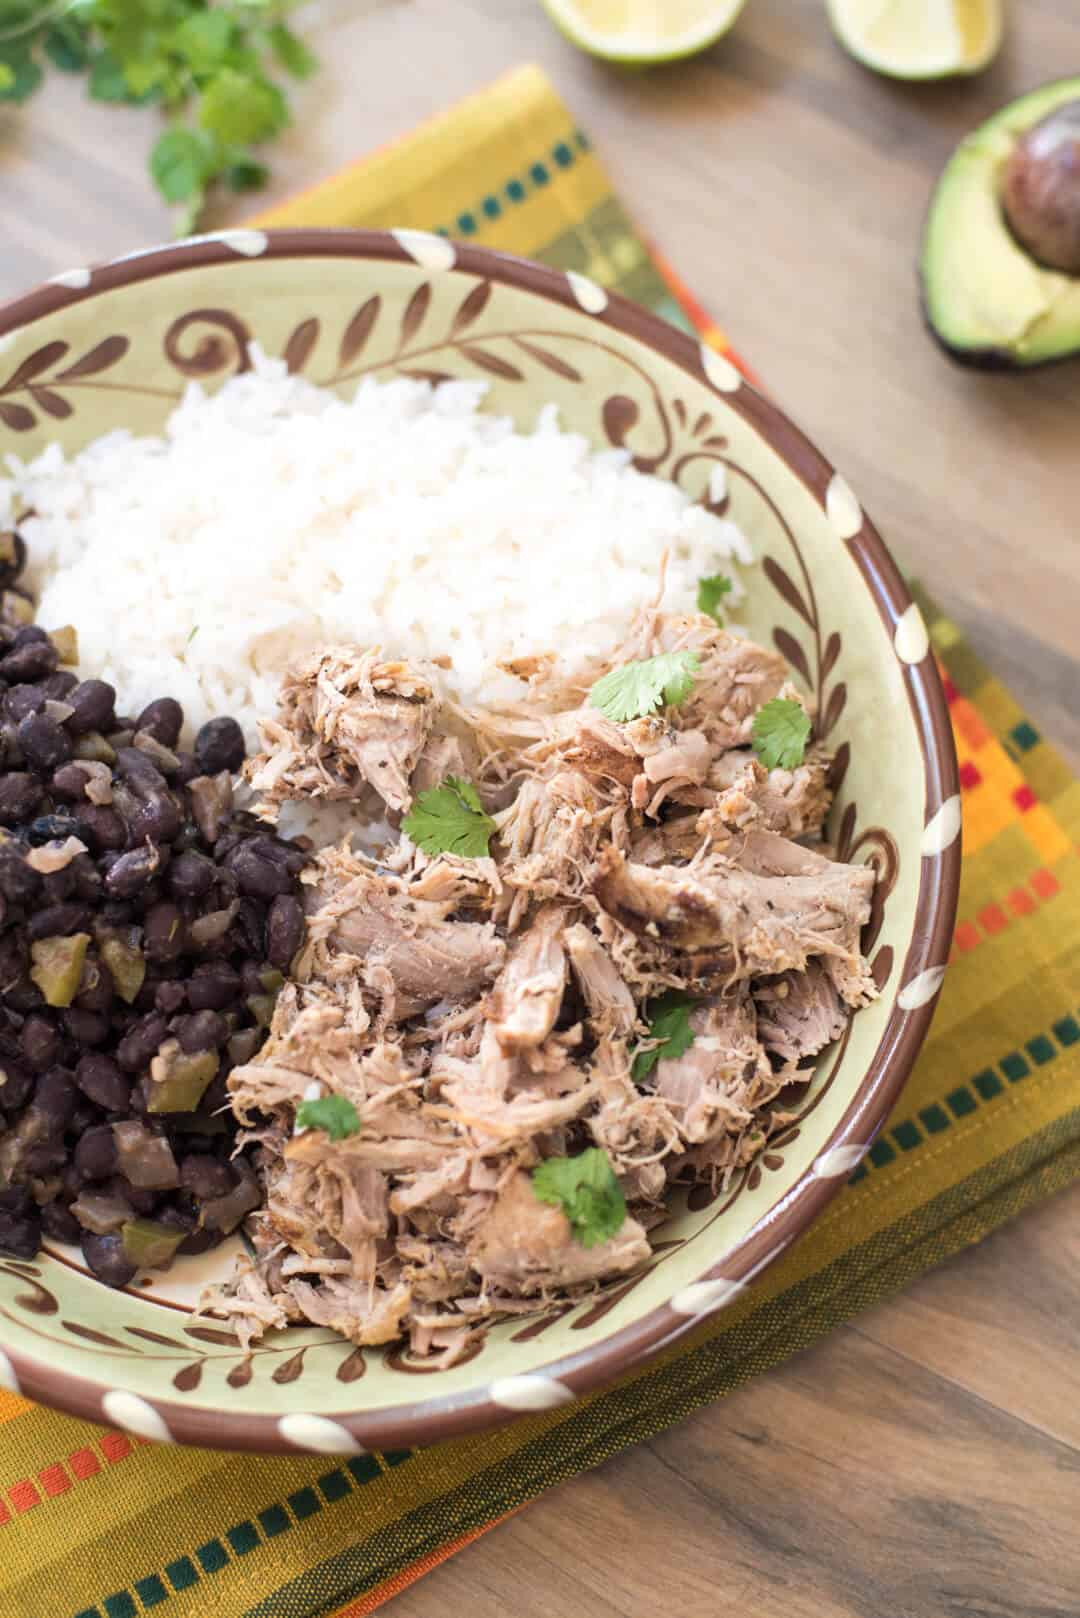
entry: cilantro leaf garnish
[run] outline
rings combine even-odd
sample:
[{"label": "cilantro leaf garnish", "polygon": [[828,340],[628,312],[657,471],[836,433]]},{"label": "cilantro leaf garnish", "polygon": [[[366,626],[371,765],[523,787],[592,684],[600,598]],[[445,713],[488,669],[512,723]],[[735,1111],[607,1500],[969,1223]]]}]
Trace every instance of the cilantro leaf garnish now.
[{"label": "cilantro leaf garnish", "polygon": [[791,770],[802,764],[812,729],[812,722],[802,705],[793,699],[776,698],[763,705],[755,715],[752,727],[752,741],[754,750],[767,769],[779,768]]},{"label": "cilantro leaf garnish", "polygon": [[574,1239],[587,1248],[603,1243],[615,1235],[622,1225],[626,1215],[626,1205],[623,1193],[606,1154],[598,1148],[589,1148],[574,1158],[554,1157],[541,1162],[532,1172],[533,1189],[538,1201],[561,1206],[569,1221]]},{"label": "cilantro leaf garnish", "polygon": [[696,603],[698,610],[712,617],[718,624],[722,624],[723,620],[719,607],[722,599],[732,591],[733,585],[731,578],[721,572],[713,575],[703,577],[699,580]]},{"label": "cilantro leaf garnish", "polygon": [[629,662],[614,668],[595,682],[589,693],[590,704],[614,722],[623,722],[648,715],[662,705],[674,706],[684,701],[691,692],[699,664],[698,654],[688,651],[661,653],[649,659]]},{"label": "cilantro leaf garnish", "polygon": [[450,776],[440,786],[420,793],[402,823],[404,831],[416,845],[428,854],[450,853],[469,858],[486,857],[489,852],[489,838],[496,828],[493,819],[484,811],[475,786],[470,782]]},{"label": "cilantro leaf garnish", "polygon": [[359,1132],[361,1126],[357,1111],[353,1103],[345,1097],[335,1094],[302,1101],[296,1111],[296,1125],[302,1129],[322,1129],[332,1141],[337,1142]]},{"label": "cilantro leaf garnish", "polygon": [[646,1013],[649,1022],[648,1037],[658,1043],[636,1053],[632,1067],[632,1077],[636,1083],[642,1083],[661,1059],[675,1059],[685,1053],[694,1042],[695,1035],[690,1023],[690,1014],[697,1004],[696,1000],[677,990],[669,990],[646,1005]]}]

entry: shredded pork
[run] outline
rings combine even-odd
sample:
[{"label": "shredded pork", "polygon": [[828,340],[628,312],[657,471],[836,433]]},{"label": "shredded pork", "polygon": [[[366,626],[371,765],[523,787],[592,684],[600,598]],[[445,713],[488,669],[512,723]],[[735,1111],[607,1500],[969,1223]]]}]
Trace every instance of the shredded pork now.
[{"label": "shredded pork", "polygon": [[[420,792],[467,773],[495,827],[487,859],[424,854],[400,831],[375,858],[344,846],[318,851],[305,873],[308,929],[261,1052],[229,1077],[233,1105],[256,1145],[266,1204],[249,1222],[257,1260],[207,1305],[231,1320],[245,1346],[265,1329],[298,1319],[332,1327],[359,1345],[408,1338],[412,1351],[446,1365],[465,1352],[484,1322],[578,1295],[649,1261],[647,1230],[663,1219],[672,1179],[698,1176],[725,1185],[785,1122],[782,1093],[876,991],[859,944],[875,883],[872,869],[836,862],[821,841],[829,803],[829,753],[814,744],[794,770],[764,769],[750,745],[754,714],[775,695],[796,696],[782,659],[700,616],[647,611],[608,660],[565,680],[546,657],[522,661],[523,700],[508,712],[466,711],[439,694],[438,673],[358,647],[334,646],[293,669],[249,775],[267,813],[290,796],[336,797],[370,810],[372,793],[391,825]],[[618,1178],[629,1210],[615,1234],[590,1246],[578,1240],[563,1207],[537,1199],[530,1174],[539,1162],[599,1146]],[[615,724],[587,704],[594,677],[627,660],[683,649],[697,653],[698,671],[689,698],[650,717]],[[635,1073],[635,1056],[650,1050],[650,1003],[672,990],[689,997],[689,1046]],[[294,1124],[302,1101],[331,1094],[352,1102],[360,1128],[340,1140]]]}]

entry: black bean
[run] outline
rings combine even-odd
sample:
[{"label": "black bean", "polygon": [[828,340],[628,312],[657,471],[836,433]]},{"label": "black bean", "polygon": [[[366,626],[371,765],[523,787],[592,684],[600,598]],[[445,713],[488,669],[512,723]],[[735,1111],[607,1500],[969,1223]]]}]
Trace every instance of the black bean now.
[{"label": "black bean", "polygon": [[77,762],[66,762],[54,772],[50,784],[50,790],[54,796],[67,801],[80,802],[85,800],[89,777],[82,765]]},{"label": "black bean", "polygon": [[232,772],[238,770],[243,762],[246,750],[242,730],[234,718],[223,716],[208,721],[198,731],[195,742],[195,757],[202,774],[214,775],[226,770]]},{"label": "black bean", "polygon": [[116,1146],[111,1126],[103,1123],[85,1132],[77,1142],[74,1152],[74,1164],[77,1172],[85,1181],[98,1181],[106,1179],[114,1173],[117,1160]]},{"label": "black bean", "polygon": [[147,1216],[154,1212],[159,1196],[158,1192],[135,1186],[121,1174],[116,1174],[103,1188],[109,1194],[127,1201],[138,1215]]},{"label": "black bean", "polygon": [[31,644],[49,642],[49,636],[42,626],[34,623],[28,623],[17,628],[12,643],[14,647],[19,648]]},{"label": "black bean", "polygon": [[41,1225],[43,1235],[48,1239],[68,1245],[78,1245],[82,1231],[77,1221],[64,1204],[58,1201],[54,1201],[41,1208]]},{"label": "black bean", "polygon": [[229,936],[235,939],[237,947],[260,957],[265,954],[265,927],[262,908],[254,899],[244,898],[239,903],[237,914]]},{"label": "black bean", "polygon": [[17,1062],[5,1058],[0,1066],[0,1107],[9,1112],[14,1112],[22,1108],[29,1100],[34,1088],[34,1076],[30,1069]]},{"label": "black bean", "polygon": [[40,682],[40,686],[47,698],[57,701],[67,701],[72,691],[79,685],[78,676],[68,670],[59,670]]},{"label": "black bean", "polygon": [[181,750],[175,750],[178,763],[173,779],[175,784],[183,786],[200,775],[200,767],[193,753]]},{"label": "black bean", "polygon": [[25,1013],[44,1006],[44,998],[40,990],[27,973],[17,977],[4,980],[3,994],[5,1006],[14,1011]]},{"label": "black bean", "polygon": [[124,1036],[117,1047],[116,1057],[121,1067],[130,1072],[136,1073],[148,1068],[151,1060],[168,1034],[167,1019],[159,1013],[152,1012],[142,1017]]},{"label": "black bean", "polygon": [[96,852],[125,849],[128,838],[127,827],[118,812],[110,806],[87,804],[79,806],[77,819],[80,830],[78,834],[87,845]]},{"label": "black bean", "polygon": [[241,964],[240,970],[244,995],[247,997],[266,994],[265,974],[271,969],[266,961],[259,959],[246,959]]},{"label": "black bean", "polygon": [[29,820],[42,802],[45,794],[43,784],[29,773],[18,771],[9,771],[0,775],[0,824],[12,826]]},{"label": "black bean", "polygon": [[183,983],[175,981],[166,981],[155,984],[153,1007],[167,1017],[175,1015],[184,1006],[186,999],[186,987]]},{"label": "black bean", "polygon": [[182,730],[184,717],[181,705],[172,698],[164,697],[151,702],[140,714],[135,725],[136,731],[146,730],[160,743],[167,748],[173,748]]},{"label": "black bean", "polygon": [[69,901],[36,911],[27,922],[27,931],[32,940],[56,936],[66,936],[89,930],[92,922],[92,910],[85,902]]},{"label": "black bean", "polygon": [[140,842],[146,840],[156,843],[168,843],[176,836],[182,823],[181,812],[173,796],[166,790],[150,789],[133,810],[125,815],[132,840]]},{"label": "black bean", "polygon": [[98,679],[90,679],[77,684],[67,698],[74,710],[66,723],[69,730],[74,734],[82,734],[93,731],[104,732],[110,730],[114,724],[115,688],[111,685]]},{"label": "black bean", "polygon": [[101,1109],[88,1101],[83,1100],[78,1102],[67,1127],[67,1133],[78,1139],[89,1129],[98,1125],[101,1120]]},{"label": "black bean", "polygon": [[83,900],[98,901],[102,892],[103,880],[89,855],[78,855],[67,868],[72,871],[74,880],[73,885],[74,896]]},{"label": "black bean", "polygon": [[2,706],[3,715],[16,725],[28,715],[43,711],[47,697],[47,693],[43,684],[20,684],[11,686],[4,692]]},{"label": "black bean", "polygon": [[24,1023],[21,1036],[22,1055],[29,1068],[36,1074],[42,1074],[59,1062],[63,1047],[63,1037],[49,1015],[42,1013],[30,1013]]},{"label": "black bean", "polygon": [[87,1264],[94,1275],[105,1284],[117,1288],[124,1287],[135,1277],[136,1267],[131,1264],[123,1248],[122,1238],[116,1232],[103,1235],[83,1232],[81,1240],[82,1251]]},{"label": "black bean", "polygon": [[106,1013],[111,1009],[115,995],[115,988],[111,974],[104,962],[91,953],[86,959],[74,1005],[82,1010],[99,1013]]},{"label": "black bean", "polygon": [[53,905],[62,903],[74,896],[76,880],[72,862],[58,870],[45,873],[42,880],[42,892],[40,902],[46,905]]},{"label": "black bean", "polygon": [[192,851],[183,851],[174,857],[168,872],[167,883],[172,893],[180,899],[198,899],[204,897],[214,885],[217,869],[213,862],[203,855]]},{"label": "black bean", "polygon": [[155,904],[147,913],[144,926],[144,951],[148,960],[159,962],[174,962],[184,951],[186,939],[186,929],[180,910],[174,902],[166,900]]},{"label": "black bean", "polygon": [[239,998],[242,987],[240,976],[228,961],[220,960],[201,964],[196,967],[187,985],[187,1002],[195,1013],[206,1010],[222,1011]]},{"label": "black bean", "polygon": [[122,854],[112,863],[105,876],[105,889],[110,895],[120,898],[131,898],[142,892],[153,877],[161,863],[160,851],[156,848],[143,846]]},{"label": "black bean", "polygon": [[203,1254],[221,1244],[226,1238],[226,1232],[207,1229],[196,1230],[196,1231],[182,1242],[177,1249],[178,1255],[193,1256]]},{"label": "black bean", "polygon": [[107,1112],[121,1112],[126,1109],[131,1087],[130,1082],[121,1071],[116,1061],[104,1052],[92,1051],[80,1057],[75,1069],[75,1082],[84,1095]]},{"label": "black bean", "polygon": [[104,1044],[110,1034],[110,1023],[105,1014],[73,1006],[66,1009],[63,1014],[65,1027],[70,1037],[80,1046],[95,1047]]},{"label": "black bean", "polygon": [[19,722],[17,729],[18,742],[27,763],[41,775],[50,775],[58,766],[71,759],[73,748],[71,739],[60,723],[43,713],[31,713]]},{"label": "black bean", "polygon": [[63,813],[52,813],[39,816],[31,822],[26,831],[27,840],[34,847],[40,847],[49,842],[60,840],[70,837],[78,837],[80,829],[80,820],[71,814]]},{"label": "black bean", "polygon": [[13,905],[30,905],[41,890],[42,879],[39,873],[26,863],[24,856],[10,846],[0,849],[0,894]]},{"label": "black bean", "polygon": [[206,1200],[226,1195],[232,1190],[235,1183],[234,1177],[226,1164],[213,1156],[201,1154],[189,1154],[182,1159],[180,1165],[181,1187],[196,1199]]},{"label": "black bean", "polygon": [[35,1087],[33,1107],[48,1119],[53,1132],[61,1133],[70,1120],[75,1110],[78,1094],[73,1075],[69,1069],[54,1065],[41,1075]]},{"label": "black bean", "polygon": [[32,1259],[38,1254],[41,1241],[41,1221],[37,1208],[32,1208],[21,1214],[0,1211],[0,1252],[22,1259]]},{"label": "black bean", "polygon": [[225,1020],[218,1012],[211,1010],[202,1010],[182,1019],[176,1030],[178,1040],[183,1051],[188,1054],[196,1054],[203,1051],[220,1048],[228,1039],[229,1029]]},{"label": "black bean", "polygon": [[274,899],[269,910],[266,927],[267,954],[272,965],[285,972],[302,941],[304,930],[304,919],[302,907],[296,898],[290,894],[281,894]]},{"label": "black bean", "polygon": [[57,651],[48,638],[36,639],[20,644],[17,635],[15,646],[0,659],[0,677],[11,684],[36,681],[54,672],[58,665],[59,659]]}]

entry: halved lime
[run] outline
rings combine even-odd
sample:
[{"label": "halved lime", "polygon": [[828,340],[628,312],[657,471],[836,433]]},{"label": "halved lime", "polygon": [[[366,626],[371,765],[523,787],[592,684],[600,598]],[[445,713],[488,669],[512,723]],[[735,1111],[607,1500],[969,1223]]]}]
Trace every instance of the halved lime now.
[{"label": "halved lime", "polygon": [[978,72],[990,62],[998,50],[1003,34],[1003,0],[826,0],[832,29],[847,51],[866,66],[886,75],[905,80],[930,79]]},{"label": "halved lime", "polygon": [[577,46],[596,56],[622,63],[645,65],[684,58],[706,49],[731,28],[745,0],[543,0],[546,10],[564,34]]}]

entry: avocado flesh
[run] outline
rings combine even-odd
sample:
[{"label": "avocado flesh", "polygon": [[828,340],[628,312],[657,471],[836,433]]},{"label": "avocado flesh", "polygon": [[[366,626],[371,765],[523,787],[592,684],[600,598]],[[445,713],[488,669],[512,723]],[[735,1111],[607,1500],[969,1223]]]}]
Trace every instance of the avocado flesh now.
[{"label": "avocado flesh", "polygon": [[930,327],[951,355],[962,362],[984,366],[1021,367],[1045,363],[1080,351],[1080,279],[1043,267],[1022,248],[1008,229],[999,199],[1001,170],[1019,136],[1064,103],[1080,98],[1080,77],[1053,82],[1011,103],[963,140],[948,163],[935,190],[928,215],[920,261],[924,307]]}]

